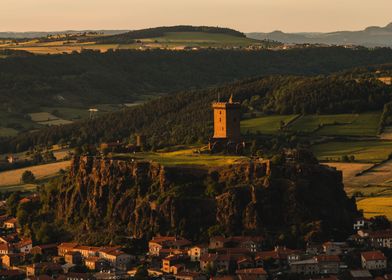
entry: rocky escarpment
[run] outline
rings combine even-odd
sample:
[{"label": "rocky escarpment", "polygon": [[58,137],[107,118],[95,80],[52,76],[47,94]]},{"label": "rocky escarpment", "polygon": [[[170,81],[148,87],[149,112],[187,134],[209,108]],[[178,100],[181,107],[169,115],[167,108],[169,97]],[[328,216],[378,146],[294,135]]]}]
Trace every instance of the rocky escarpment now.
[{"label": "rocky escarpment", "polygon": [[[209,230],[224,234],[240,234],[245,232],[257,234],[269,232],[283,232],[294,226],[298,226],[298,233],[302,236],[317,233],[329,234],[328,228],[344,232],[349,226],[356,213],[355,203],[348,199],[343,189],[342,176],[340,172],[313,162],[286,162],[272,165],[269,161],[249,160],[236,165],[210,169],[183,167],[167,167],[151,162],[115,160],[86,157],[75,157],[69,174],[65,176],[57,191],[52,193],[52,200],[57,219],[81,239],[87,239],[93,242],[98,241],[96,235],[112,240],[116,236],[148,237],[154,234],[180,234],[192,239],[205,239]],[[207,191],[210,187],[216,189],[217,193],[213,196]]]}]

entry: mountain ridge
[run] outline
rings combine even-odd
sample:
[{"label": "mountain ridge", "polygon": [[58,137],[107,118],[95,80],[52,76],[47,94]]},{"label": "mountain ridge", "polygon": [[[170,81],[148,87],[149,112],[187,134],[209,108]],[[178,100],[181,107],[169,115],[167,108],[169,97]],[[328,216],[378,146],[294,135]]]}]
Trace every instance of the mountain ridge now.
[{"label": "mountain ridge", "polygon": [[392,47],[392,22],[384,27],[374,26],[369,26],[363,30],[355,31],[337,31],[324,33],[320,32],[303,32],[287,33],[277,30],[268,33],[256,32],[247,33],[246,35],[250,38],[261,40],[270,40],[279,41],[283,43],[293,43],[302,44],[306,43],[317,44],[315,43],[334,45],[361,45],[367,47]]}]

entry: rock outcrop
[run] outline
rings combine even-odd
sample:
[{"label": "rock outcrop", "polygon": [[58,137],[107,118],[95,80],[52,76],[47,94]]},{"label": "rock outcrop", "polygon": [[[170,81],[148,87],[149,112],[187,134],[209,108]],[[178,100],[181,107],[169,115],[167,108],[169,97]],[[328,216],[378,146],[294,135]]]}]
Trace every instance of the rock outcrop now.
[{"label": "rock outcrop", "polygon": [[[75,157],[69,174],[64,177],[58,191],[53,193],[51,199],[54,203],[57,220],[62,222],[82,240],[96,233],[104,234],[108,239],[120,235],[138,238],[149,237],[154,234],[180,234],[192,239],[201,239],[207,236],[208,229],[214,226],[227,234],[260,234],[272,229],[276,232],[282,232],[293,226],[302,226],[301,234],[306,235],[315,228],[304,226],[311,224],[321,225],[318,230],[326,234],[330,233],[328,229],[343,231],[348,230],[357,210],[354,202],[349,199],[343,189],[341,172],[316,163],[292,162],[273,164],[269,161],[250,160],[236,165],[212,169],[181,167],[167,167],[151,162],[115,160],[84,157]],[[206,186],[211,183],[219,186],[219,194],[214,197],[205,195]]]}]

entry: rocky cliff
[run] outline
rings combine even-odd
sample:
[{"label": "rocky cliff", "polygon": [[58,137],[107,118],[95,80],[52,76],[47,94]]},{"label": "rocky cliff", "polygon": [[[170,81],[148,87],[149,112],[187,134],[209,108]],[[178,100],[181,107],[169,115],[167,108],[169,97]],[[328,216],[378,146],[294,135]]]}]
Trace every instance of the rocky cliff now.
[{"label": "rocky cliff", "polygon": [[[341,232],[348,230],[356,213],[355,203],[348,199],[343,189],[342,174],[335,170],[315,163],[291,162],[272,164],[268,161],[249,160],[236,165],[210,169],[179,167],[167,167],[151,162],[114,160],[83,157],[75,157],[70,172],[63,179],[61,185],[51,198],[58,221],[62,221],[79,238],[95,242],[99,238],[93,234],[110,239],[116,236],[148,237],[154,234],[180,234],[195,240],[206,238],[208,230],[228,234],[285,232],[295,226],[299,236],[309,236],[313,233],[327,235],[332,233],[331,229]],[[206,195],[206,189],[212,186],[219,190],[216,196]]]}]

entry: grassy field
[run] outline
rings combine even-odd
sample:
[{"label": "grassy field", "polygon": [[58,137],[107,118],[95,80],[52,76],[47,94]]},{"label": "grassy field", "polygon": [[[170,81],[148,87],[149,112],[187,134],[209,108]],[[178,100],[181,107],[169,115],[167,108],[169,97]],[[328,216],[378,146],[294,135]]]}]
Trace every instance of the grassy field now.
[{"label": "grassy field", "polygon": [[11,128],[0,127],[0,137],[9,137],[16,136],[18,134],[18,130]]},{"label": "grassy field", "polygon": [[215,155],[203,154],[194,153],[195,149],[190,148],[192,149],[188,149],[171,152],[153,152],[137,153],[134,158],[140,159],[151,160],[167,166],[185,166],[189,165],[214,167],[216,166],[229,165],[246,159],[246,157],[236,156]]},{"label": "grassy field", "polygon": [[50,113],[46,112],[39,112],[37,113],[30,113],[29,116],[30,116],[32,121],[37,122],[43,122],[47,121],[58,120],[59,118],[55,116]]},{"label": "grassy field", "polygon": [[357,201],[357,204],[358,208],[363,210],[365,215],[365,217],[371,217],[379,215],[385,215],[390,219],[392,219],[392,206],[391,202],[392,200],[392,196],[388,197],[375,197],[367,198]]},{"label": "grassy field", "polygon": [[362,162],[375,163],[380,162],[388,158],[388,157],[392,152],[392,142],[386,141],[381,141],[376,140],[372,141],[356,141],[338,142],[336,141],[315,145],[312,147],[312,151],[314,152],[318,159],[322,160],[339,161],[343,155],[354,155],[356,160]]},{"label": "grassy field", "polygon": [[269,116],[261,117],[245,120],[241,122],[241,132],[246,134],[249,130],[250,133],[257,133],[258,131],[263,134],[273,134],[277,133],[280,129],[280,124],[282,121],[286,123],[290,122],[292,120],[299,115],[276,115],[272,116]]},{"label": "grassy field", "polygon": [[0,172],[0,188],[4,186],[11,186],[20,185],[20,179],[24,171],[29,170],[33,173],[38,180],[53,176],[54,176],[58,173],[60,169],[67,169],[70,165],[70,161],[63,161],[61,162],[57,162],[43,165],[33,166],[25,168],[8,171]]},{"label": "grassy field", "polygon": [[340,124],[344,124],[351,123],[358,118],[358,114],[338,114],[336,115],[307,115],[301,117],[290,125],[289,129],[295,131],[311,132],[316,130],[320,126],[325,125]]},{"label": "grassy field", "polygon": [[225,34],[220,34],[197,32],[167,32],[164,36],[150,39],[145,39],[141,41],[148,42],[168,43],[173,43],[181,45],[187,45],[191,44],[196,46],[211,45],[227,45],[246,46],[253,43],[257,43],[259,41],[253,39],[233,36]]},{"label": "grassy field", "polygon": [[367,113],[361,114],[354,119],[352,123],[347,124],[343,125],[338,125],[326,126],[320,129],[317,133],[319,135],[326,135],[349,136],[377,136],[379,129],[379,125],[381,116],[381,112],[371,112]]},{"label": "grassy field", "polygon": [[66,41],[64,40],[49,42],[39,42],[36,40],[32,40],[21,43],[17,45],[11,42],[5,42],[0,45],[1,47],[5,48],[28,51],[37,54],[57,54],[77,52],[81,52],[83,49],[98,50],[102,52],[106,52],[110,49],[134,49],[157,48],[167,48],[180,50],[186,47],[245,47],[250,45],[259,43],[259,41],[254,39],[232,36],[227,34],[223,34],[198,32],[169,32],[163,36],[155,38],[144,39],[138,40],[143,43],[121,44],[96,44],[93,37],[88,40],[92,41],[80,43],[75,40]]}]

